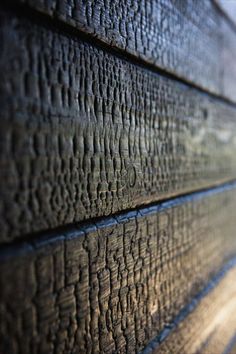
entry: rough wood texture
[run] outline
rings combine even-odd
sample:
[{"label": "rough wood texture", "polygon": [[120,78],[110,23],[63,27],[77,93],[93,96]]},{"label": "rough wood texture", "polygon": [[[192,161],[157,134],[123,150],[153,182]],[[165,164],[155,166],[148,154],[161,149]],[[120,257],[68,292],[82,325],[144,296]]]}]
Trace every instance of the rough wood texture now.
[{"label": "rough wood texture", "polygon": [[0,192],[1,242],[7,242],[31,232],[42,230],[93,217],[105,215],[142,204],[220,183],[235,177],[236,169],[235,147],[236,143],[236,109],[187,86],[180,84],[105,52],[86,43],[39,26],[22,18],[18,19],[9,13],[1,12],[1,44],[0,67],[2,75],[0,84],[1,96],[0,128],[1,144],[0,161],[1,177]]},{"label": "rough wood texture", "polygon": [[[224,60],[224,52],[233,51],[235,59],[236,53],[236,31],[225,29],[226,20],[210,0],[199,1],[191,0],[186,1],[174,0],[152,0],[148,1],[142,0],[127,1],[109,0],[90,1],[76,0],[13,0],[12,3],[23,3],[46,14],[52,18],[60,19],[67,24],[103,41],[108,44],[131,54],[198,85],[213,92],[236,100],[235,93],[236,86],[234,78],[230,76],[233,64],[229,68]],[[231,48],[224,44],[230,34],[233,38]],[[234,90],[228,90],[227,86],[233,86]]]},{"label": "rough wood texture", "polygon": [[152,338],[161,333],[179,312],[203,286],[208,280],[236,250],[235,226],[236,184],[178,199],[112,218],[107,218],[97,223],[87,224],[79,229],[72,229],[36,240],[17,247],[13,245],[1,249],[0,264],[0,352],[13,354],[54,353],[135,353],[143,348]]},{"label": "rough wood texture", "polygon": [[206,354],[226,354],[235,353],[235,344],[236,340],[235,336],[236,330],[236,280],[236,266],[228,272],[217,286],[211,290],[209,294],[199,300],[196,298],[195,302],[191,303],[192,309],[192,313],[181,321],[174,330],[173,329],[160,346],[156,346],[152,351],[150,347],[141,354],[164,354],[168,353],[181,354],[193,354],[197,353]]}]

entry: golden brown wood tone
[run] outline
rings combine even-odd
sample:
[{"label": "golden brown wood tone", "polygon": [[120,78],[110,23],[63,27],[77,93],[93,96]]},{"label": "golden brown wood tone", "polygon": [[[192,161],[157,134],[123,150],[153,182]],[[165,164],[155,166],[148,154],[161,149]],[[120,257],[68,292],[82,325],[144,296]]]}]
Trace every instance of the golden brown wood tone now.
[{"label": "golden brown wood tone", "polygon": [[235,336],[236,330],[236,300],[236,268],[234,267],[209,294],[201,299],[197,307],[181,322],[177,326],[170,334],[162,344],[148,353],[157,354],[164,354],[168,353],[183,354],[192,354],[196,353],[207,354],[233,354],[233,345],[236,340]]}]

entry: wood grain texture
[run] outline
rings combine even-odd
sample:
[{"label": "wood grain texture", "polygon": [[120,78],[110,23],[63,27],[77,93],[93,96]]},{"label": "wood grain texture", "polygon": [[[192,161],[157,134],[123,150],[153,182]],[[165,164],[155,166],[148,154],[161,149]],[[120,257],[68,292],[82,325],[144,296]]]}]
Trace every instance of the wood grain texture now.
[{"label": "wood grain texture", "polygon": [[[236,57],[236,30],[225,30],[226,20],[210,0],[198,1],[193,0],[183,1],[170,0],[130,1],[108,0],[90,1],[76,0],[13,0],[12,3],[22,3],[45,14],[51,18],[55,18],[112,46],[118,48],[143,60],[204,88],[214,93],[228,97],[235,102],[235,79],[230,76],[231,69],[224,60],[222,53],[223,44],[231,32],[233,39],[230,49],[226,46],[223,50],[232,51]],[[227,86],[233,86],[234,90],[228,90]]]},{"label": "wood grain texture", "polygon": [[173,320],[179,312],[202,288],[208,281],[236,251],[235,225],[236,184],[217,188],[208,192],[198,193],[158,205],[141,209],[112,218],[106,218],[100,222],[86,224],[82,227],[64,230],[53,235],[45,235],[33,242],[1,248],[0,265],[0,352],[13,354],[52,353],[135,353],[143,349],[151,339],[161,333]]},{"label": "wood grain texture", "polygon": [[236,143],[236,109],[185,85],[180,84],[106,52],[87,43],[40,26],[30,21],[2,11],[0,28],[1,40],[0,68],[2,75],[0,86],[1,95],[0,130],[0,163],[1,175],[0,196],[1,242],[8,242],[30,233],[94,217],[106,215],[129,208],[220,183],[234,178],[236,171],[235,147]]},{"label": "wood grain texture", "polygon": [[170,333],[162,343],[151,351],[151,348],[144,350],[142,354],[164,354],[169,353],[180,354],[193,354],[197,353],[206,354],[226,354],[235,353],[236,314],[236,267],[233,267],[224,277],[218,285],[214,288],[205,296],[199,300],[196,298],[195,303],[192,303],[192,310],[189,315],[180,322]]}]

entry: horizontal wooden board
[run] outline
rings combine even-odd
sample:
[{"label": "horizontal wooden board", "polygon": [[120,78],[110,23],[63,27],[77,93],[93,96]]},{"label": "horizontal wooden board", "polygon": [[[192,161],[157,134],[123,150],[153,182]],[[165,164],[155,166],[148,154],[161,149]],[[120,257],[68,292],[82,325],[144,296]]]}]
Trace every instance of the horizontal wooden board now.
[{"label": "horizontal wooden board", "polygon": [[[113,47],[118,48],[143,60],[200,86],[214,93],[228,97],[235,102],[236,98],[234,93],[236,88],[234,77],[230,76],[234,65],[228,66],[224,59],[232,50],[234,59],[236,55],[236,31],[225,27],[226,20],[218,10],[212,0],[198,1],[193,0],[185,1],[163,0],[138,1],[140,0],[129,1],[99,0],[101,1],[65,0],[13,0],[12,3],[23,3],[45,14],[51,18],[55,18],[106,43]],[[225,42],[232,34],[233,40],[229,48]],[[233,87],[233,91],[227,87]]]},{"label": "horizontal wooden board", "polygon": [[52,353],[135,353],[141,350],[170,324],[180,311],[202,288],[208,281],[236,251],[236,240],[235,235],[236,183],[206,192],[199,193],[117,216],[112,218],[106,218],[96,223],[85,224],[79,228],[69,228],[50,235],[44,235],[29,243],[1,247],[0,258],[0,352],[13,354]]},{"label": "horizontal wooden board", "polygon": [[180,84],[106,52],[102,49],[43,27],[25,19],[2,12],[0,30],[2,47],[0,61],[2,77],[0,84],[1,95],[0,128],[0,163],[1,175],[0,196],[1,242],[7,242],[30,233],[94,217],[105,215],[190,191],[215,185],[234,178],[236,174],[236,156],[235,152],[236,138],[236,109],[185,85]]},{"label": "horizontal wooden board", "polygon": [[182,354],[193,354],[197,353],[206,354],[226,354],[235,353],[235,349],[236,339],[235,335],[236,331],[236,279],[236,266],[229,270],[224,276],[220,283],[213,287],[213,284],[210,284],[210,293],[205,289],[206,294],[199,299],[199,294],[188,306],[190,310],[189,315],[184,318],[177,324],[173,328],[162,343],[151,348],[151,346],[142,352],[142,354],[165,354],[169,353]]}]

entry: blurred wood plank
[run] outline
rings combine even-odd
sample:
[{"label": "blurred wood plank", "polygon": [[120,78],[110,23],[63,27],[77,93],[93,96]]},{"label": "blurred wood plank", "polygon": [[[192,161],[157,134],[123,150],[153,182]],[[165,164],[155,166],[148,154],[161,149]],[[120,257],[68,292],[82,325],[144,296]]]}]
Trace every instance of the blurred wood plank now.
[{"label": "blurred wood plank", "polygon": [[214,0],[218,5],[225,13],[232,22],[236,25],[236,1],[234,0]]},{"label": "blurred wood plank", "polygon": [[216,287],[211,290],[208,294],[192,305],[193,309],[187,317],[176,326],[161,344],[152,350],[144,351],[143,354],[150,353],[156,354],[173,353],[192,354],[196,353],[207,354],[230,354],[235,352],[236,336],[235,338],[236,328],[236,278],[236,267],[233,267],[224,277]]}]

